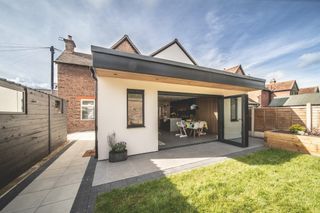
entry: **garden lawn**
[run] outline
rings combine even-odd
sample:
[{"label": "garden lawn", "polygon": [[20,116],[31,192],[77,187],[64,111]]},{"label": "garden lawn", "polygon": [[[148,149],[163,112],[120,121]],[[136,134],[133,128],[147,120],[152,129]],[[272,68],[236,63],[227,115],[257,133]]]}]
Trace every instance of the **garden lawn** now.
[{"label": "garden lawn", "polygon": [[100,195],[97,199],[95,212],[202,212],[320,212],[320,158],[302,154],[270,149],[258,152],[245,156],[233,159],[217,164],[174,175],[157,180],[116,190]]}]

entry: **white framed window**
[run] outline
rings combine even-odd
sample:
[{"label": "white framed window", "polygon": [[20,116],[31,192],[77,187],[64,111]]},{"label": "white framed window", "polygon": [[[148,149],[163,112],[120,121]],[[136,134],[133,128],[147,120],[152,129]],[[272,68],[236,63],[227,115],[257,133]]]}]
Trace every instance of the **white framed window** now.
[{"label": "white framed window", "polygon": [[81,99],[81,120],[94,120],[95,118],[95,100],[93,99]]}]

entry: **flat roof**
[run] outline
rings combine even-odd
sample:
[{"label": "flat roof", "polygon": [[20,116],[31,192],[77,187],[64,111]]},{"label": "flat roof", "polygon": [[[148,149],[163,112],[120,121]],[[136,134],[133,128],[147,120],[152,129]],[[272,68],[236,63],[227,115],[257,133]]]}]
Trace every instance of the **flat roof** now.
[{"label": "flat roof", "polygon": [[249,76],[245,76],[231,73],[221,70],[183,63],[148,56],[133,54],[96,46],[91,46],[93,65],[94,68],[98,68],[116,70],[142,74],[144,74],[182,79],[200,81],[204,82],[225,84],[238,86],[251,88],[259,90],[265,88],[265,79],[262,79]]}]

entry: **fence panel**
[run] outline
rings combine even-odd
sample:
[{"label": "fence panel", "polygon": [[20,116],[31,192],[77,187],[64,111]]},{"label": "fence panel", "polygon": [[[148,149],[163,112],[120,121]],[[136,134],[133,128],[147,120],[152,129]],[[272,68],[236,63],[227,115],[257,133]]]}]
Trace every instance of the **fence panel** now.
[{"label": "fence panel", "polygon": [[[55,101],[60,101],[60,103],[65,103],[62,99],[28,88],[9,82],[0,79],[0,86],[5,88],[14,87],[22,90],[25,92],[26,112],[18,114],[16,113],[0,113],[0,153],[0,189],[4,186],[27,170],[36,163],[49,154],[49,144],[51,144],[51,151],[66,141],[66,111],[54,113],[54,110],[59,107]],[[50,114],[49,105],[49,99],[53,100]],[[49,136],[49,132],[54,132],[51,136],[51,142]]]},{"label": "fence panel", "polygon": [[[300,124],[306,126],[306,109],[305,105],[300,107],[274,107],[258,108],[254,109],[254,131],[261,132],[269,130],[288,130],[292,124]],[[320,112],[320,107],[316,106],[317,107],[313,106],[313,126],[319,126]]]}]

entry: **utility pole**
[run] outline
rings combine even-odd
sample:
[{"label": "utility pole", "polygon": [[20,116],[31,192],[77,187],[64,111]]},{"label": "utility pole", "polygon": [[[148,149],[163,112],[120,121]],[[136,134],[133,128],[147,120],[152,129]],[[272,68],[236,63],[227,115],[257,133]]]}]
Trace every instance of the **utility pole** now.
[{"label": "utility pole", "polygon": [[55,50],[54,46],[52,46],[50,47],[51,57],[51,91],[53,95],[54,87],[54,56]]}]

